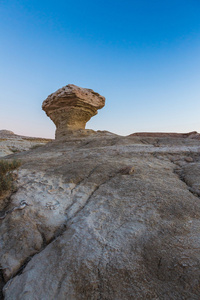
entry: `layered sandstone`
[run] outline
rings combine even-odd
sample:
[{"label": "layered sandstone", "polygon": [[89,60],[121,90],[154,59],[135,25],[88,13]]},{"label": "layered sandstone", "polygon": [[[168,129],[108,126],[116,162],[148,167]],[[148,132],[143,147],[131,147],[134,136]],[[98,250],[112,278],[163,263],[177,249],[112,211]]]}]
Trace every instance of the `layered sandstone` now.
[{"label": "layered sandstone", "polygon": [[50,118],[54,122],[56,126],[56,138],[59,138],[74,130],[85,129],[86,124],[93,116],[97,114],[97,110],[103,108],[105,104],[105,98],[92,90],[91,89],[81,88],[72,84],[70,84],[58,90],[54,93],[48,96],[46,100],[43,103],[42,108]]}]

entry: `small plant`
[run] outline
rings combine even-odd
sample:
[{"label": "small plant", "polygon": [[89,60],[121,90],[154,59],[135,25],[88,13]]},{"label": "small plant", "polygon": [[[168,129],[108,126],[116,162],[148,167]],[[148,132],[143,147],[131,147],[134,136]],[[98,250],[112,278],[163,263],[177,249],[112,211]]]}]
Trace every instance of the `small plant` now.
[{"label": "small plant", "polygon": [[32,150],[36,149],[44,145],[40,144],[35,144],[37,145],[34,145],[29,149]]},{"label": "small plant", "polygon": [[8,161],[4,160],[0,160],[0,196],[6,191],[11,190],[13,187],[13,182],[14,178],[13,174],[13,170],[17,169],[21,164],[21,162],[17,160]]},{"label": "small plant", "polygon": [[16,153],[20,152],[18,149],[11,147],[8,149],[14,153]]}]

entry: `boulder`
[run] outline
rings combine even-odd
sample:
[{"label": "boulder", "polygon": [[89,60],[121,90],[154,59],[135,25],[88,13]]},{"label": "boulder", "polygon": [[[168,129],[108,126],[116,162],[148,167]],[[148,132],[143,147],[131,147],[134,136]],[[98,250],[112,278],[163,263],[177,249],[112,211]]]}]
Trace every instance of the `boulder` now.
[{"label": "boulder", "polygon": [[70,84],[58,90],[54,93],[48,96],[46,100],[43,103],[42,108],[50,118],[54,122],[56,126],[56,138],[59,138],[67,134],[72,131],[81,129],[85,129],[86,124],[93,116],[97,114],[97,110],[102,108],[105,104],[105,98],[92,90],[91,89],[81,88],[72,84]]}]

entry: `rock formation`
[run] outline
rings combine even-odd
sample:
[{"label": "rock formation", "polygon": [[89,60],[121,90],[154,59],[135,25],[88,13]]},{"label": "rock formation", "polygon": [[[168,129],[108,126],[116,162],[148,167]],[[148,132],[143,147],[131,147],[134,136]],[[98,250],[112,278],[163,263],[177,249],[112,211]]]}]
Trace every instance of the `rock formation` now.
[{"label": "rock formation", "polygon": [[4,130],[0,130],[0,158],[11,154],[19,152],[24,151],[44,145],[50,141],[52,141],[50,139],[38,138],[23,136],[18,135],[12,132],[13,131]]},{"label": "rock formation", "polygon": [[[16,173],[15,189],[13,194],[0,199],[0,288],[3,288],[3,296],[5,300],[63,299],[76,300],[110,300],[173,299],[177,300],[188,299],[198,300],[200,293],[199,279],[200,275],[200,142],[197,133],[176,136],[172,135],[145,134],[122,137],[106,132],[93,132],[89,135],[68,134],[68,138],[56,140],[34,150],[15,154],[11,158],[21,159],[22,165]],[[69,85],[49,96],[43,104],[43,108],[57,126],[56,138],[60,138],[67,133],[83,129],[86,123],[104,104],[105,99],[91,90],[83,89]]]},{"label": "rock formation", "polygon": [[174,133],[158,132],[144,132],[134,133],[129,136],[149,137],[158,137],[175,138],[194,138],[198,139],[200,138],[200,134],[198,132],[194,131],[193,132],[185,133]]},{"label": "rock formation", "polygon": [[42,108],[55,124],[56,126],[56,138],[60,138],[70,132],[69,131],[81,129],[85,129],[86,124],[90,119],[92,117],[97,114],[97,110],[102,108],[105,104],[105,98],[92,90],[91,89],[81,88],[72,84],[70,84],[58,90],[54,93],[48,96],[46,100],[43,103]]},{"label": "rock formation", "polygon": [[4,285],[4,300],[64,299],[75,300],[98,300],[107,299],[111,300],[172,299],[178,300],[187,299],[198,300],[200,293],[200,244],[199,240],[200,230],[200,143],[198,139],[184,138],[171,138],[161,137],[157,143],[158,138],[133,136],[123,137],[104,132],[98,132],[90,135],[78,138],[72,135],[67,139],[52,142],[32,151],[15,154],[13,158],[21,159],[22,165],[18,171],[18,179],[16,183],[16,190],[2,210],[0,215],[5,215],[5,211],[18,207],[23,199],[29,204],[22,210],[15,210],[0,221],[0,286]]},{"label": "rock formation", "polygon": [[0,130],[0,136],[7,136],[14,135],[14,132],[10,131],[11,130],[7,130],[3,129],[5,130]]}]

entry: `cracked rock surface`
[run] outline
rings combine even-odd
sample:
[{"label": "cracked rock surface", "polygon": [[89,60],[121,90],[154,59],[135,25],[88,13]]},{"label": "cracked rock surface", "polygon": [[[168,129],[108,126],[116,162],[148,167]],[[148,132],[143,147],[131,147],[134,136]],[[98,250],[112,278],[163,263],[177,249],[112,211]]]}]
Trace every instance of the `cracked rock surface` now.
[{"label": "cracked rock surface", "polygon": [[27,152],[16,154],[12,156],[23,161],[18,173],[17,190],[10,198],[9,208],[19,205],[20,201],[25,200],[29,205],[22,210],[15,211],[1,220],[0,233],[0,260],[4,299],[10,300],[55,299],[111,299],[115,300],[130,299],[199,299],[200,291],[199,280],[200,274],[200,200],[198,192],[200,191],[200,143],[199,139],[160,137],[142,137],[136,136],[122,137],[106,132],[80,131],[66,139],[51,142],[44,146]]}]

